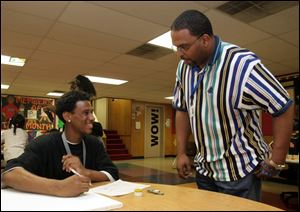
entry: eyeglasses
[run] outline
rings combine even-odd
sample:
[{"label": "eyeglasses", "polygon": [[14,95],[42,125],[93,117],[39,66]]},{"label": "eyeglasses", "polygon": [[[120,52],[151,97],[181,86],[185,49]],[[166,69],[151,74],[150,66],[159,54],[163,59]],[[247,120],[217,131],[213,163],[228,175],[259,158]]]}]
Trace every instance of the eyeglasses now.
[{"label": "eyeglasses", "polygon": [[196,42],[198,40],[203,36],[201,34],[197,39],[190,44],[182,44],[178,46],[174,46],[176,47],[172,50],[176,51],[187,52]]}]

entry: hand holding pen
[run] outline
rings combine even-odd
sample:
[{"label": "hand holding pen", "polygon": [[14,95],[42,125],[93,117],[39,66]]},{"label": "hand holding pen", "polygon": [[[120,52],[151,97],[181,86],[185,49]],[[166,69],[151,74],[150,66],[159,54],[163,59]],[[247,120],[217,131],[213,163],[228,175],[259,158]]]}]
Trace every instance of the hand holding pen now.
[{"label": "hand holding pen", "polygon": [[88,192],[90,188],[90,180],[88,177],[84,176],[83,175],[79,176],[76,174],[73,175],[62,180],[59,180],[54,183],[58,183],[57,186],[53,186],[53,193],[57,196],[64,196],[66,197],[77,196],[85,192]]},{"label": "hand holding pen", "polygon": [[[79,158],[79,157],[73,155],[67,154],[69,155],[63,155],[61,163],[62,161],[63,167],[61,168],[67,172],[71,172],[70,168],[72,168],[78,172],[80,170],[84,170],[85,168],[82,164]],[[81,172],[80,172],[81,174],[83,173]]]},{"label": "hand holding pen", "polygon": [[[66,155],[62,157],[63,169],[64,170],[67,172],[71,172],[80,177],[88,177],[83,174],[83,171],[81,172],[77,171],[79,170],[85,170],[85,168],[82,164],[80,160],[77,156],[70,155]],[[89,183],[90,187],[91,185],[91,180]]]},{"label": "hand holding pen", "polygon": [[[80,174],[76,171],[74,170],[76,169],[70,168],[71,172],[80,177],[86,177]],[[89,181],[89,185],[92,186],[91,181]]]}]

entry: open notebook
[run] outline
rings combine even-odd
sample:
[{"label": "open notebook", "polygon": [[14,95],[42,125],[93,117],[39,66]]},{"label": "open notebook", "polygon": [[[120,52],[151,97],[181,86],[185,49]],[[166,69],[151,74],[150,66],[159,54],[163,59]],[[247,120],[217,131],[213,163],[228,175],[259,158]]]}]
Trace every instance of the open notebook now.
[{"label": "open notebook", "polygon": [[25,192],[18,191],[8,188],[10,189],[1,189],[1,211],[5,211],[9,210],[16,211],[70,211],[103,210],[111,210],[116,208],[120,208],[123,206],[122,202],[117,201],[107,197],[91,192],[87,192],[77,197],[58,197],[46,195],[29,193]]}]

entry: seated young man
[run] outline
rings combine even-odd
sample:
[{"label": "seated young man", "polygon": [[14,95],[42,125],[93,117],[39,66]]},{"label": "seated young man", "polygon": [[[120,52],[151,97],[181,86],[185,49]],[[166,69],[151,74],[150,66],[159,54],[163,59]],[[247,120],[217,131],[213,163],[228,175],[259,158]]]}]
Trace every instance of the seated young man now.
[{"label": "seated young man", "polygon": [[92,131],[94,118],[93,111],[88,94],[80,91],[70,91],[62,96],[56,103],[56,113],[60,119],[65,122],[65,127],[64,132],[56,132],[40,136],[36,138],[35,142],[31,142],[25,149],[25,152],[17,158],[12,160],[7,164],[2,176],[2,183],[6,186],[19,190],[29,192],[60,196],[76,196],[89,190],[91,181],[97,182],[100,181],[113,181],[119,179],[118,171],[116,167],[109,158],[104,148],[102,143],[98,141],[96,137],[89,135]]}]

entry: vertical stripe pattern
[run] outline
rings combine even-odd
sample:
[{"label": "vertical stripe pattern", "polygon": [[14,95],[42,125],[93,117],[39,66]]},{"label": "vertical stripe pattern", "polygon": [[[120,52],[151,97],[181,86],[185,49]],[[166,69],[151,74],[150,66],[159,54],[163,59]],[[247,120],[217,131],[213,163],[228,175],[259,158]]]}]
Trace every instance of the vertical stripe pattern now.
[{"label": "vertical stripe pattern", "polygon": [[[237,180],[242,178],[255,169],[255,168],[260,161],[269,156],[269,146],[264,142],[259,119],[260,114],[258,110],[264,110],[274,116],[281,115],[288,107],[292,101],[283,87],[276,79],[261,63],[258,57],[250,51],[228,43],[220,41],[216,36],[216,45],[213,58],[203,69],[198,72],[193,71],[190,65],[185,64],[183,60],[179,61],[176,77],[176,81],[174,92],[173,107],[178,110],[184,111],[189,114],[190,122],[197,150],[194,162],[197,171],[201,174],[212,178],[217,181],[230,181]],[[203,78],[195,93],[191,91],[196,85],[202,74]],[[194,116],[191,115],[190,108],[194,105],[195,109]]]}]

